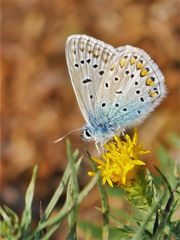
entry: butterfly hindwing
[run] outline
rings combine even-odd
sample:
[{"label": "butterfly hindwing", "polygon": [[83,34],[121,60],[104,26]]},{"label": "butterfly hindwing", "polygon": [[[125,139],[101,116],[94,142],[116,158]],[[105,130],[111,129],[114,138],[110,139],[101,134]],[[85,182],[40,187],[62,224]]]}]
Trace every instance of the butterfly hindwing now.
[{"label": "butterfly hindwing", "polygon": [[140,121],[146,117],[160,102],[166,94],[166,89],[164,83],[164,78],[157,65],[153,61],[147,53],[141,49],[130,46],[125,46],[117,49],[119,55],[112,64],[102,79],[101,84],[97,93],[98,97],[97,102],[97,106],[98,118],[107,119],[110,123],[114,127],[115,131],[122,127],[126,127],[136,123]]}]

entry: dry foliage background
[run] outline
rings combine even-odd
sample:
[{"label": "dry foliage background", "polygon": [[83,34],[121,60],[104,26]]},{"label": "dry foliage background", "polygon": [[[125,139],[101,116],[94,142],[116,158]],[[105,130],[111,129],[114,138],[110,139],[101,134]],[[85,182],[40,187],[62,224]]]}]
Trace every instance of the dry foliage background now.
[{"label": "dry foliage background", "polygon": [[[40,202],[45,206],[57,184],[66,165],[65,141],[54,145],[53,141],[71,130],[81,126],[84,122],[75,98],[70,81],[65,60],[64,48],[66,39],[69,35],[76,33],[83,33],[93,36],[117,47],[121,45],[130,44],[145,49],[157,63],[164,74],[168,88],[168,96],[153,114],[139,127],[140,137],[146,147],[152,150],[148,158],[150,166],[154,163],[158,164],[155,153],[159,143],[164,143],[176,160],[179,154],[169,145],[168,138],[169,134],[179,132],[179,108],[178,104],[180,99],[178,94],[179,48],[178,44],[180,29],[180,10],[178,1],[174,0],[150,0],[116,0],[112,1],[104,0],[33,0],[29,1],[19,0],[3,0],[2,5],[2,12],[3,16],[2,27],[2,96],[1,110],[2,114],[2,150],[1,173],[1,201],[20,213],[23,207],[24,194],[34,163],[39,160],[39,176],[36,188],[34,208],[34,218],[38,220]],[[99,217],[98,210],[93,210],[100,202],[95,189],[81,207],[81,218],[92,220]],[[92,154],[97,154],[94,145],[85,143],[81,140],[78,131],[69,136],[73,146],[80,148],[82,152],[89,147]],[[80,185],[84,185],[88,180],[85,172],[88,168],[85,159],[83,164],[84,168],[80,174]],[[56,239],[63,239],[66,232],[66,224],[57,234]],[[118,202],[110,198],[110,203],[114,206],[127,207]]]}]

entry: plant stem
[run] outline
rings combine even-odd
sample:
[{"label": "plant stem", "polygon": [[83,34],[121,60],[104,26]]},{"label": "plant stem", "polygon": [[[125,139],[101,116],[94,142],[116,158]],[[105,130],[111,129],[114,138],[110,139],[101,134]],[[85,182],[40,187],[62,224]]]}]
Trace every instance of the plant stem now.
[{"label": "plant stem", "polygon": [[[104,240],[108,240],[109,238],[109,210],[108,199],[107,194],[105,188],[102,184],[102,181],[99,177],[98,180],[98,186],[101,197],[101,202],[103,218],[102,236],[102,238]],[[92,160],[90,154],[88,153],[89,158],[90,158],[93,170],[95,171],[98,176],[98,172],[96,166]]]},{"label": "plant stem", "polygon": [[102,239],[104,240],[108,240],[109,238],[109,208],[107,194],[105,188],[102,184],[101,179],[98,179],[98,186],[101,196],[101,201],[103,217],[103,222],[102,235]]},{"label": "plant stem", "polygon": [[[52,212],[59,199],[62,194],[64,190],[68,180],[71,174],[71,169],[69,164],[68,164],[60,182],[48,205],[47,208],[46,208],[43,216],[39,222],[37,227],[34,231],[31,237],[27,239],[32,239],[35,234],[38,238],[38,235],[40,238],[40,234],[41,230],[45,228],[47,224],[48,220],[47,220]],[[81,161],[81,159],[80,158],[76,164],[76,168],[79,168]]]},{"label": "plant stem", "polygon": [[67,147],[67,155],[68,161],[70,165],[71,169],[71,175],[69,187],[67,191],[67,200],[71,206],[72,203],[74,206],[72,210],[69,214],[68,216],[69,230],[69,234],[67,239],[74,240],[76,239],[76,234],[77,218],[77,214],[78,208],[77,201],[79,192],[78,177],[77,168],[76,170],[75,163],[76,159],[73,156],[73,154],[70,143],[68,140],[66,145]]},{"label": "plant stem", "polygon": [[[72,210],[74,206],[74,204],[71,205],[66,201],[63,207],[56,216],[55,216],[48,220],[43,223],[39,224],[38,226],[33,233],[27,240],[31,240],[37,233],[38,232],[42,231],[44,228],[49,227],[48,231],[51,231],[51,236],[53,233],[58,227],[59,227],[62,222],[66,217]],[[91,180],[84,188],[79,194],[77,201],[77,204],[80,204],[88,194],[93,188],[97,182],[98,178],[98,176],[96,176],[91,179]],[[46,234],[44,237],[44,239],[47,239],[46,236],[48,234],[48,237],[50,233],[47,233]],[[54,230],[54,231],[52,231],[52,227]]]}]

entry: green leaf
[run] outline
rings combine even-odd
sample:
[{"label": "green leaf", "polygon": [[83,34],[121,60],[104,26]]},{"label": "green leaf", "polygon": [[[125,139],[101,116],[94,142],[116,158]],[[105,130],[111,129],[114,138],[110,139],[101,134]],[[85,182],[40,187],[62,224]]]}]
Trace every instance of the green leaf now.
[{"label": "green leaf", "polygon": [[174,239],[180,240],[180,221],[177,221],[174,225],[172,229],[171,227],[171,232],[173,233],[176,238]]},{"label": "green leaf", "polygon": [[[64,190],[71,173],[71,168],[69,164],[68,164],[65,170],[61,180],[57,188],[56,189],[56,190],[51,199],[46,209],[45,210],[45,211],[42,222],[46,220],[49,217],[58,201],[60,198]],[[82,158],[80,158],[76,164],[76,168],[78,169],[80,165]],[[77,157],[74,153],[74,157],[77,158]]]},{"label": "green leaf", "polygon": [[[53,217],[45,222],[41,225],[39,225],[35,232],[36,234],[36,231],[39,231],[43,229],[48,226],[48,231],[44,237],[40,239],[44,240],[48,240],[49,238],[60,225],[67,216],[72,210],[74,206],[74,204],[70,206],[68,201],[66,201],[62,209]],[[91,180],[84,188],[79,194],[78,199],[78,203],[79,205],[88,194],[96,184],[98,179],[98,176],[96,176],[91,179]],[[70,182],[69,183],[70,185]]]},{"label": "green leaf", "polygon": [[19,219],[15,212],[8,207],[6,206],[4,206],[4,210],[1,206],[0,209],[0,216],[2,217],[2,221],[0,223],[0,230],[1,228],[0,235],[1,237],[5,237],[7,239],[13,239],[15,240],[20,238],[21,234],[21,229],[19,223]]},{"label": "green leaf", "polygon": [[126,225],[122,226],[124,227],[118,228],[114,228],[116,227],[112,228],[111,226],[110,231],[110,235],[109,239],[112,240],[124,240],[131,239],[131,237],[133,237],[135,233],[135,229],[132,228]]},{"label": "green leaf", "polygon": [[[69,164],[68,164],[63,175],[61,180],[47,207],[45,211],[45,213],[42,218],[39,222],[37,227],[32,234],[31,237],[32,238],[35,236],[40,236],[41,231],[46,228],[49,227],[53,226],[54,227],[50,230],[52,233],[58,228],[56,226],[59,226],[66,216],[71,210],[71,208],[69,211],[69,206],[64,207],[60,210],[58,214],[50,219],[49,218],[49,217],[55,206],[62,194],[67,184],[69,178],[71,174],[71,168]],[[82,158],[81,158],[77,161],[76,166],[77,170],[79,169]],[[55,226],[54,226],[55,223],[57,225]],[[74,155],[73,155],[74,157],[76,156]]]},{"label": "green leaf", "polygon": [[160,200],[155,203],[147,215],[146,219],[144,221],[140,226],[138,232],[137,230],[135,237],[134,235],[133,240],[138,240],[143,239],[143,237],[145,233],[146,228],[149,222],[150,222],[153,215],[161,205],[163,201],[164,197],[166,193],[165,193],[161,196]]},{"label": "green leaf", "polygon": [[24,237],[28,234],[28,232],[32,217],[32,203],[34,194],[35,184],[36,179],[37,175],[38,165],[36,164],[33,169],[33,172],[32,177],[30,183],[26,192],[25,199],[25,207],[22,216],[21,222],[21,226],[23,234],[23,238]]}]

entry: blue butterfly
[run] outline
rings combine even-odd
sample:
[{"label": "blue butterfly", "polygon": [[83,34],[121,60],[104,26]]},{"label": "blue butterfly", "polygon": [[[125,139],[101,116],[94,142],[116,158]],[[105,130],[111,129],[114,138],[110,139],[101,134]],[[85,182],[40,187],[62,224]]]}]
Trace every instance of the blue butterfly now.
[{"label": "blue butterfly", "polygon": [[71,80],[79,106],[87,124],[82,129],[82,135],[83,139],[88,141],[93,140],[97,143],[104,144],[116,134],[120,134],[124,129],[130,126],[135,125],[148,116],[166,95],[166,88],[164,84],[164,77],[158,67],[146,52],[141,49],[133,47],[128,45],[116,48],[92,37],[84,35],[72,35],[67,39],[66,46],[66,56],[67,64]]}]

